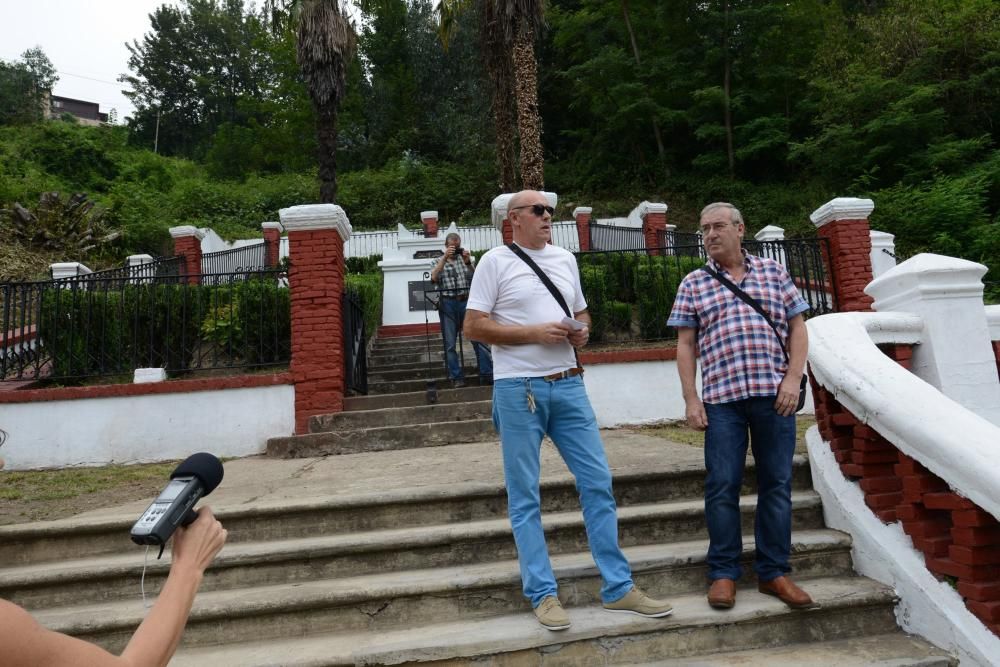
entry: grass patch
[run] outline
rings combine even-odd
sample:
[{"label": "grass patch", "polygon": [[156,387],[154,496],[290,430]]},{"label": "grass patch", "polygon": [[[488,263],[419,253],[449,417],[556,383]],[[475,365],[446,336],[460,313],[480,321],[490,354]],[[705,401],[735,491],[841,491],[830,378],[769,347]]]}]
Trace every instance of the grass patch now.
[{"label": "grass patch", "polygon": [[112,506],[146,498],[152,499],[162,488],[177,462],[125,465],[33,471],[0,471],[0,498],[3,502],[0,512],[0,525],[15,523],[62,518],[93,509]]},{"label": "grass patch", "polygon": [[[678,443],[698,447],[703,447],[704,441],[704,432],[693,429],[687,426],[685,422],[675,422],[642,428],[642,432],[648,435],[659,437]],[[813,415],[798,415],[796,419],[796,453],[802,454],[806,453],[805,436],[806,431],[816,423]]]}]

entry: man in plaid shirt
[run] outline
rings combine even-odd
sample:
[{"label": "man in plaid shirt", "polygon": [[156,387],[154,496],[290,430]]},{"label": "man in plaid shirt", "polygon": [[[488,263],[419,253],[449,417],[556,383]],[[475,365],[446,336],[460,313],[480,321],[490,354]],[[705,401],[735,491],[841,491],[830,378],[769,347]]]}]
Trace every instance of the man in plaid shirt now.
[{"label": "man in plaid shirt", "polygon": [[[707,264],[759,302],[777,327],[788,351],[788,362],[772,326],[758,313],[703,268],[692,272],[682,281],[667,324],[678,328],[677,362],[689,425],[705,432],[706,487],[705,504],[710,541],[707,562],[711,582],[707,600],[713,608],[729,609],[735,604],[735,583],[741,574],[742,534],[739,501],[748,440],[755,459],[758,489],[755,523],[755,571],[760,592],[778,597],[793,609],[815,607],[809,595],[790,580],[791,504],[792,459],[796,441],[795,413],[808,347],[807,332],[802,314],[809,308],[796,289],[785,268],[773,260],[750,255],[740,246],[746,228],[740,212],[729,203],[713,203],[702,209],[700,225],[709,259]],[[698,396],[695,379],[697,355],[701,358],[702,398]]]}]

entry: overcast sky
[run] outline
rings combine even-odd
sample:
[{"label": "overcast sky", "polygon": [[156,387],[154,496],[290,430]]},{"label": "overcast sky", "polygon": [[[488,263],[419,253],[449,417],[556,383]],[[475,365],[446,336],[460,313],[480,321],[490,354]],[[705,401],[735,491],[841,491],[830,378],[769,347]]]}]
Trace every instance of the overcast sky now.
[{"label": "overcast sky", "polygon": [[150,30],[149,14],[162,4],[178,4],[172,0],[0,0],[0,58],[6,61],[19,60],[25,49],[40,46],[54,65],[59,77],[54,89],[56,95],[100,103],[100,112],[117,109],[120,123],[135,109],[121,91],[124,85],[117,82],[118,76],[127,72],[128,52],[124,43],[139,39]]}]

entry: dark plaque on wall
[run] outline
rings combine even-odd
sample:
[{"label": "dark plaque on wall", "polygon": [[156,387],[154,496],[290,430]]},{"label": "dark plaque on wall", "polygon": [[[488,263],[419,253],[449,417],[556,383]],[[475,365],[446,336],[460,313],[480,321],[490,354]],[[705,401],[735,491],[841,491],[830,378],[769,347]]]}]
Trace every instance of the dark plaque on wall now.
[{"label": "dark plaque on wall", "polygon": [[425,281],[411,281],[408,283],[409,295],[409,308],[410,312],[419,311],[435,310],[438,297],[437,286],[432,282],[427,280]]},{"label": "dark plaque on wall", "polygon": [[424,250],[416,251],[413,255],[413,259],[436,259],[443,254],[443,250],[437,249],[432,250]]}]

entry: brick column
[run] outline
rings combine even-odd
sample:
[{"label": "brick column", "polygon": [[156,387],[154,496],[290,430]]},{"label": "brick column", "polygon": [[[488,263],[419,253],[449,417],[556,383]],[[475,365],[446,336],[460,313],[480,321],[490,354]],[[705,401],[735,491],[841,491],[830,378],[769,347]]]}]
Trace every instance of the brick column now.
[{"label": "brick column", "polygon": [[193,226],[186,225],[170,228],[169,231],[174,241],[174,255],[184,257],[183,273],[187,275],[188,284],[199,284],[200,280],[202,255],[201,242],[206,234]]},{"label": "brick column", "polygon": [[333,204],[299,205],[279,211],[281,223],[288,233],[290,262],[289,283],[291,306],[291,337],[292,356],[290,368],[295,386],[296,434],[308,433],[308,419],[314,415],[343,411],[345,383],[342,301],[344,289],[344,244],[351,234],[351,226],[342,208]]},{"label": "brick column", "polygon": [[507,207],[512,194],[501,194],[494,198],[491,204],[491,219],[496,229],[501,232],[502,240],[503,244],[510,244],[513,240],[513,233],[511,224],[507,216]]},{"label": "brick column", "polygon": [[835,198],[812,213],[810,217],[818,229],[818,236],[828,239],[829,247],[824,250],[824,257],[830,280],[834,287],[838,302],[838,311],[871,311],[872,298],[864,293],[864,289],[873,278],[871,259],[871,238],[868,218],[875,206],[871,199]]},{"label": "brick column", "polygon": [[660,245],[658,236],[660,231],[667,231],[667,205],[663,203],[657,203],[643,202],[639,207],[639,215],[642,220],[642,229],[648,254],[660,254],[664,252],[658,249]]},{"label": "brick column", "polygon": [[265,249],[265,266],[272,268],[277,267],[280,262],[280,248],[282,225],[278,222],[263,222],[261,225],[263,233]]},{"label": "brick column", "polygon": [[424,238],[436,238],[438,233],[438,211],[423,211],[421,214],[421,220],[423,228]]},{"label": "brick column", "polygon": [[573,210],[572,214],[575,220],[578,235],[579,245],[579,251],[590,251],[590,226],[592,211],[592,207],[578,207]]}]

